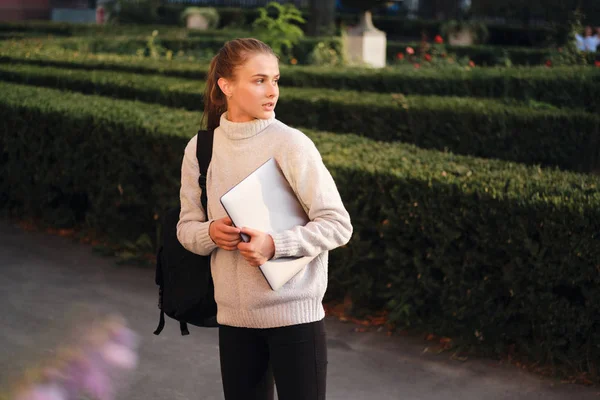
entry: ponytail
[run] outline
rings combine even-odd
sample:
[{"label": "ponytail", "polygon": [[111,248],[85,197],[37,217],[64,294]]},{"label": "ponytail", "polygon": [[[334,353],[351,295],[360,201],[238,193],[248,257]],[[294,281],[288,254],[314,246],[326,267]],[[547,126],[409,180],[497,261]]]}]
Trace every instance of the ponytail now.
[{"label": "ponytail", "polygon": [[219,126],[221,114],[226,111],[227,108],[225,96],[218,85],[219,74],[217,74],[218,60],[216,55],[211,61],[207,75],[206,85],[204,95],[204,113],[202,117],[202,123],[208,131],[216,129]]}]

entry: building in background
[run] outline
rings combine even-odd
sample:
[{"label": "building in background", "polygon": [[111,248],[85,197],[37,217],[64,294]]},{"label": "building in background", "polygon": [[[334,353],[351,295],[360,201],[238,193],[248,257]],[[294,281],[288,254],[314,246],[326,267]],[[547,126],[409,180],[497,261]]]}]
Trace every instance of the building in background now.
[{"label": "building in background", "polygon": [[[95,19],[95,0],[2,0],[0,3],[0,21],[48,20],[79,22],[91,22]],[[90,16],[94,17],[90,21]]]}]

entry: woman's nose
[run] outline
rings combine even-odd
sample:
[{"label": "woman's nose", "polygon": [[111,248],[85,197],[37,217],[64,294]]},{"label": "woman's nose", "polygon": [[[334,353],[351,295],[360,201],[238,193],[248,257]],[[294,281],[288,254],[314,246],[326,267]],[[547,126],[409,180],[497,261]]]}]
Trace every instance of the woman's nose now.
[{"label": "woman's nose", "polygon": [[273,97],[277,95],[279,90],[277,85],[275,82],[273,85],[272,83],[269,87],[268,94],[267,92],[268,97]]}]

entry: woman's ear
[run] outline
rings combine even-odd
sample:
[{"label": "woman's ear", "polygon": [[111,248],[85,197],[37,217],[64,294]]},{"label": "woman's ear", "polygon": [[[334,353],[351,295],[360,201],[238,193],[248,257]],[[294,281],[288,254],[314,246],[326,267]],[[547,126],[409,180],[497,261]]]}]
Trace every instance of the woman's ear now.
[{"label": "woman's ear", "polygon": [[226,97],[231,97],[232,93],[232,86],[230,82],[226,79],[222,77],[218,79],[217,83],[222,92],[224,93]]}]

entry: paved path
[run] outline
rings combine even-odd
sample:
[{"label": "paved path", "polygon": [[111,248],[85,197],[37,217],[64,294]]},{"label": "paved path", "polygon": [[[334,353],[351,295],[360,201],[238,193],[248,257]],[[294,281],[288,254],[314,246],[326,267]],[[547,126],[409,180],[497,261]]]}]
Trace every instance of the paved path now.
[{"label": "paved path", "polygon": [[[203,400],[222,399],[218,359],[217,330],[192,328],[190,336],[180,337],[177,323],[169,319],[161,336],[152,335],[158,319],[157,290],[153,281],[153,271],[134,267],[116,266],[113,259],[101,257],[93,253],[89,246],[76,243],[72,240],[37,232],[27,232],[5,222],[0,222],[0,302],[2,306],[0,340],[0,379],[5,382],[35,360],[52,353],[72,322],[80,318],[78,313],[84,306],[100,312],[114,312],[122,315],[141,337],[140,364],[119,398],[131,400]],[[448,352],[437,355],[422,352],[427,343],[417,338],[391,337],[375,332],[356,333],[353,325],[328,319],[329,372],[328,377],[328,400],[497,400],[504,399],[519,400],[600,399],[600,388],[561,384],[529,374],[514,367],[487,360],[452,361]]]}]

